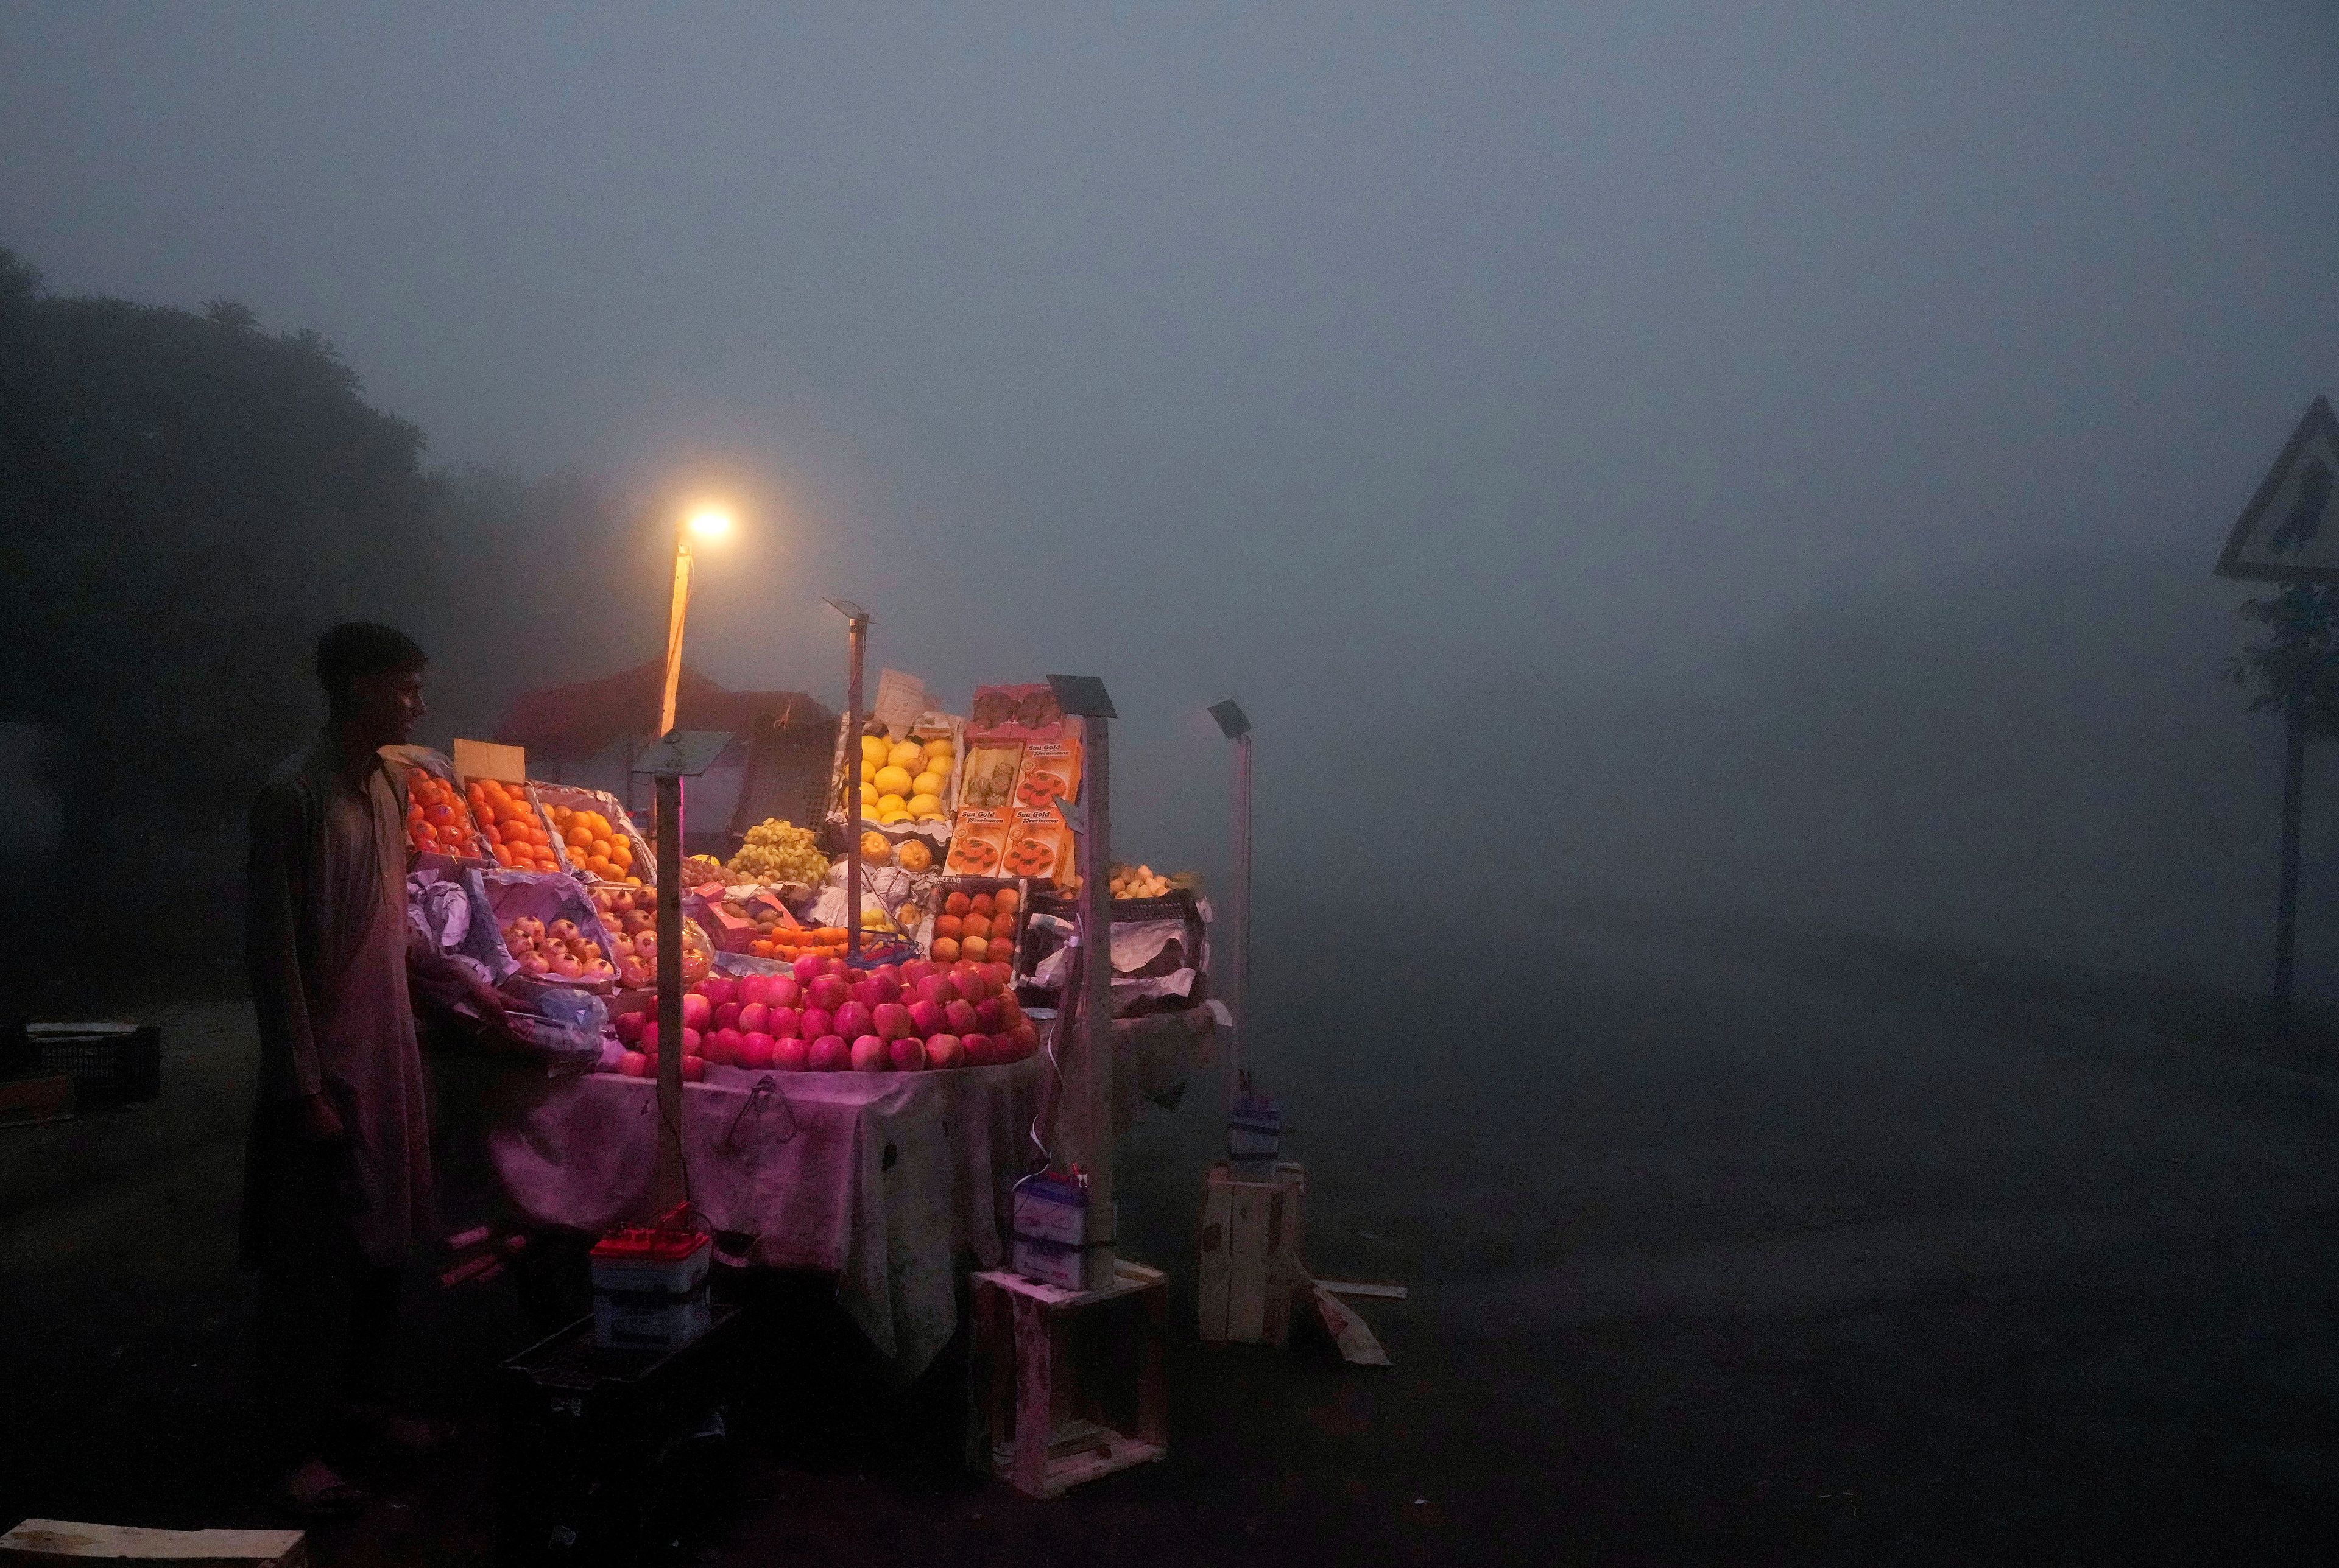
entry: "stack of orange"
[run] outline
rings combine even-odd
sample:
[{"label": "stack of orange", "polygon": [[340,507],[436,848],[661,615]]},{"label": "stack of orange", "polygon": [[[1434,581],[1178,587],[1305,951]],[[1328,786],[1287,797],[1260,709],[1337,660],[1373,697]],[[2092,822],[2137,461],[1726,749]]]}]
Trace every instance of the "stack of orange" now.
[{"label": "stack of orange", "polygon": [[407,826],[410,844],[418,851],[463,858],[476,858],[479,852],[472,814],[450,783],[419,767],[409,775]]},{"label": "stack of orange", "polygon": [[553,850],[550,837],[523,790],[489,779],[474,779],[469,785],[469,802],[498,863],[509,868],[529,872],[556,873],[561,869]]},{"label": "stack of orange", "polygon": [[604,814],[597,811],[574,809],[554,804],[547,808],[556,829],[561,834],[571,867],[585,871],[599,881],[640,886],[640,880],[632,874],[633,847],[628,834],[614,826]]},{"label": "stack of orange", "polygon": [[807,954],[822,957],[842,957],[846,953],[848,933],[844,928],[824,927],[820,928],[785,928],[775,932],[773,940],[756,939],[750,943],[748,951],[752,956],[790,962]]}]

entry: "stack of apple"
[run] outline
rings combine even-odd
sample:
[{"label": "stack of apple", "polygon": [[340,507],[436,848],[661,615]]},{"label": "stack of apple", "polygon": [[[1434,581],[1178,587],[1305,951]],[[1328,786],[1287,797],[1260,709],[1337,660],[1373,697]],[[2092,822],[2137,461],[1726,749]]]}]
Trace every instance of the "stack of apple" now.
[{"label": "stack of apple", "polygon": [[[686,991],[681,1064],[686,1080],[703,1078],[708,1065],[789,1071],[908,1071],[1010,1063],[1034,1054],[1039,1035],[1008,991],[1009,968],[1004,962],[941,964],[923,958],[858,973],[840,959],[804,955],[784,975],[706,979]],[[659,1045],[656,1019],[639,1012],[618,1015],[614,1025],[626,1050],[616,1070],[632,1077],[655,1076]]]},{"label": "stack of apple", "polygon": [[524,971],[541,979],[598,981],[617,979],[618,971],[603,952],[599,943],[587,936],[574,922],[562,918],[548,923],[532,917],[521,917],[506,924],[501,932],[508,953]]}]

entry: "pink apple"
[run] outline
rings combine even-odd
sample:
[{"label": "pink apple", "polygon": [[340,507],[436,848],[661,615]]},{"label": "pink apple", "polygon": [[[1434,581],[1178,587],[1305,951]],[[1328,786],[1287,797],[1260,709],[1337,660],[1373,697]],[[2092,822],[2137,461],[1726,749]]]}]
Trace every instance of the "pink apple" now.
[{"label": "pink apple", "polygon": [[849,982],[854,977],[854,972],[849,963],[842,957],[832,957],[825,961],[826,967],[824,972]]},{"label": "pink apple", "polygon": [[735,1001],[716,1005],[713,1021],[716,1029],[736,1028],[743,1011],[742,1005]]},{"label": "pink apple", "polygon": [[1012,971],[1011,963],[1001,961],[995,961],[989,963],[986,967],[995,984],[1002,990],[1007,987],[1012,978]]},{"label": "pink apple", "polygon": [[758,1031],[745,1034],[737,1054],[736,1065],[752,1070],[763,1070],[772,1065],[776,1042],[770,1034]]},{"label": "pink apple", "polygon": [[613,1021],[614,1030],[618,1039],[629,1044],[638,1041],[642,1038],[646,1025],[648,1021],[646,1015],[638,1011],[619,1013]]},{"label": "pink apple", "polygon": [[833,1013],[817,1006],[810,1006],[801,1010],[797,1032],[806,1040],[816,1040],[825,1035],[835,1032]]},{"label": "pink apple", "polygon": [[889,1040],[887,1049],[892,1067],[896,1071],[922,1071],[928,1064],[928,1055],[922,1041],[914,1038],[903,1037]]},{"label": "pink apple", "polygon": [[775,1006],[768,1007],[765,1029],[776,1039],[803,1034],[800,1025],[802,1015],[799,1010],[793,1006]]},{"label": "pink apple", "polygon": [[1022,1021],[1024,1016],[1020,1004],[1011,993],[1003,993],[998,998],[1002,1011],[1003,1026],[1010,1029]]},{"label": "pink apple", "polygon": [[857,1001],[848,1001],[834,1011],[834,1025],[836,1031],[852,1040],[873,1032],[873,1021],[869,1008]]},{"label": "pink apple", "polygon": [[646,1052],[654,1055],[657,1048],[658,1024],[655,1019],[647,1019],[643,1025],[639,1037],[640,1047]]},{"label": "pink apple", "polygon": [[803,988],[793,975],[784,974],[768,978],[765,1000],[768,1005],[777,1007],[800,1007],[803,1003]]},{"label": "pink apple", "polygon": [[706,1065],[706,1058],[697,1056],[685,1056],[681,1063],[683,1080],[686,1081],[698,1081],[704,1079]]},{"label": "pink apple", "polygon": [[737,1001],[735,981],[726,977],[711,976],[701,982],[699,989],[712,1006],[717,1009]]},{"label": "pink apple", "polygon": [[1039,1047],[1039,1035],[1037,1027],[1025,1019],[1015,1024],[1009,1033],[1013,1053],[1010,1060],[1022,1060],[1036,1053]]},{"label": "pink apple", "polygon": [[623,1053],[619,1060],[619,1073],[633,1078],[646,1078],[650,1072],[650,1058],[642,1052],[629,1050]]},{"label": "pink apple", "polygon": [[977,1032],[962,1036],[965,1061],[968,1066],[983,1066],[995,1064],[1004,1060],[992,1037]]},{"label": "pink apple", "polygon": [[909,1004],[907,1010],[912,1024],[911,1031],[923,1038],[930,1038],[945,1028],[943,1006],[933,1001],[921,1000]]},{"label": "pink apple", "polygon": [[707,1028],[712,1019],[713,1006],[702,993],[692,992],[686,994],[682,1000],[682,1018],[685,1025],[693,1029]]},{"label": "pink apple", "polygon": [[886,1042],[873,1034],[864,1034],[854,1040],[850,1050],[850,1060],[853,1071],[884,1071],[890,1069],[890,1058]]},{"label": "pink apple", "polygon": [[821,957],[812,954],[804,954],[794,961],[791,968],[792,976],[799,984],[807,986],[825,971],[825,962]]},{"label": "pink apple", "polygon": [[913,1032],[909,1011],[897,1002],[887,1001],[877,1004],[872,1011],[873,1030],[882,1038],[892,1040],[910,1036]]},{"label": "pink apple", "polygon": [[873,979],[863,978],[850,983],[848,990],[851,1000],[872,1011],[883,999],[880,994],[880,989]]},{"label": "pink apple", "polygon": [[[903,971],[900,966],[891,963],[885,963],[878,966],[872,973],[872,978],[883,986],[891,987],[897,994],[903,982]],[[884,1000],[893,1000],[889,996]]]},{"label": "pink apple", "polygon": [[943,1033],[929,1037],[924,1042],[928,1068],[938,1070],[953,1069],[965,1064],[966,1055],[963,1041],[958,1036]]},{"label": "pink apple", "polygon": [[769,1009],[765,1003],[756,1001],[740,1005],[735,1025],[744,1033],[768,1032]]},{"label": "pink apple", "polygon": [[851,1064],[851,1049],[843,1038],[834,1033],[826,1033],[814,1040],[808,1050],[807,1065],[812,1071],[838,1071],[846,1070]]},{"label": "pink apple", "polygon": [[909,961],[901,966],[901,978],[903,987],[913,993],[919,982],[934,973],[934,966],[932,961],[924,958],[918,958]]},{"label": "pink apple", "polygon": [[849,1000],[849,988],[842,980],[831,975],[824,975],[812,981],[806,989],[806,993],[813,1005],[834,1013]]},{"label": "pink apple", "polygon": [[768,977],[755,973],[738,980],[735,999],[744,1009],[748,1004],[767,1003]]},{"label": "pink apple", "polygon": [[979,1031],[979,1019],[974,1004],[962,999],[948,1003],[944,1009],[945,1020],[951,1031],[963,1036]]},{"label": "pink apple", "polygon": [[[735,1062],[745,1043],[745,1032],[734,1027],[716,1030],[710,1037],[709,1060],[725,1063]],[[718,1056],[714,1052],[718,1046],[722,1054]]]},{"label": "pink apple", "polygon": [[943,1006],[960,998],[961,993],[954,981],[945,975],[934,974],[921,981],[918,990],[919,998]]},{"label": "pink apple", "polygon": [[994,995],[987,995],[974,1006],[980,1028],[986,1033],[999,1034],[1005,1025],[1005,1014],[1001,997]]},{"label": "pink apple", "polygon": [[775,1070],[786,1071],[801,1071],[806,1069],[810,1046],[804,1040],[793,1036],[777,1039],[773,1045],[772,1065]]}]

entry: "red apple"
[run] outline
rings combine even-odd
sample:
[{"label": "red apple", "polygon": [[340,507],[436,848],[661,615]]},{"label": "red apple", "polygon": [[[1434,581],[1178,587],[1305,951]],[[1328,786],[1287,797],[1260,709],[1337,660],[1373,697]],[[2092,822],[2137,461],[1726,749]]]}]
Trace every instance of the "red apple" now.
[{"label": "red apple", "polygon": [[872,973],[871,978],[890,992],[882,999],[888,1001],[894,1000],[900,991],[903,978],[901,967],[892,963],[885,963],[878,966]]},{"label": "red apple", "polygon": [[833,957],[826,960],[824,972],[849,982],[855,975],[850,964],[842,957]]},{"label": "red apple", "polygon": [[806,993],[813,1005],[834,1013],[850,999],[848,986],[840,979],[832,975],[823,975],[811,982],[806,988]]},{"label": "red apple", "polygon": [[837,1032],[852,1040],[873,1032],[873,1021],[869,1008],[858,1001],[848,1001],[834,1011],[834,1027]]},{"label": "red apple", "polygon": [[962,999],[948,1003],[944,1009],[945,1019],[951,1031],[963,1036],[979,1031],[979,1020],[974,1004]]},{"label": "red apple", "polygon": [[769,981],[767,977],[758,974],[741,978],[737,982],[736,1000],[743,1009],[749,1004],[766,1003]]},{"label": "red apple", "polygon": [[1005,1015],[1001,998],[995,995],[987,995],[974,1006],[979,1024],[983,1032],[994,1034],[1001,1032],[1005,1026]]},{"label": "red apple", "polygon": [[802,1015],[799,1010],[793,1006],[774,1006],[767,1009],[765,1029],[776,1039],[803,1034],[800,1025]]},{"label": "red apple", "polygon": [[800,1007],[803,1003],[803,988],[793,975],[783,974],[768,978],[765,1001],[770,1006]]},{"label": "red apple", "polygon": [[792,977],[800,984],[807,986],[825,971],[825,961],[817,955],[805,954],[795,960],[791,967]]},{"label": "red apple", "polygon": [[646,1015],[638,1011],[617,1014],[613,1022],[615,1032],[621,1041],[631,1044],[640,1040],[648,1020]]},{"label": "red apple", "polygon": [[759,1001],[739,1005],[735,1025],[743,1034],[768,1031],[769,1009],[765,1003]]},{"label": "red apple", "polygon": [[907,1011],[912,1024],[911,1032],[930,1039],[945,1027],[943,1006],[929,1001],[921,1000],[908,1004]]},{"label": "red apple", "polygon": [[682,1032],[684,1055],[703,1055],[704,1037],[699,1030],[686,1026]]},{"label": "red apple", "polygon": [[702,993],[691,992],[682,998],[682,1014],[684,1025],[695,1029],[703,1029],[708,1026],[712,1019],[713,1006]]},{"label": "red apple", "polygon": [[767,1033],[758,1031],[745,1034],[737,1053],[735,1064],[750,1070],[762,1070],[772,1066],[776,1041]]},{"label": "red apple", "polygon": [[730,978],[720,976],[711,976],[701,982],[699,989],[712,1005],[718,1010],[725,1005],[737,1001],[737,982]]},{"label": "red apple", "polygon": [[901,978],[903,988],[914,993],[918,983],[934,972],[934,966],[931,960],[922,958],[911,960],[901,966]]},{"label": "red apple", "polygon": [[918,991],[919,999],[946,1006],[950,1002],[959,999],[962,993],[953,981],[946,975],[934,974],[921,981]]},{"label": "red apple", "polygon": [[725,1065],[735,1064],[745,1043],[745,1033],[734,1027],[716,1030],[710,1036],[706,1053],[708,1060]]},{"label": "red apple", "polygon": [[914,1038],[903,1037],[891,1040],[887,1048],[892,1068],[897,1071],[922,1071],[928,1064],[928,1054],[922,1041]]},{"label": "red apple", "polygon": [[704,1079],[706,1065],[706,1058],[697,1056],[685,1056],[681,1063],[683,1080],[686,1081],[698,1081]]},{"label": "red apple", "polygon": [[639,1037],[639,1044],[644,1050],[654,1054],[657,1047],[658,1025],[655,1018],[646,1020],[642,1027]]},{"label": "red apple", "polygon": [[848,990],[851,1000],[865,1008],[873,1010],[883,1000],[880,993],[880,988],[873,979],[863,978],[850,983]]},{"label": "red apple", "polygon": [[826,1033],[814,1040],[807,1051],[807,1065],[812,1071],[838,1071],[846,1070],[851,1064],[851,1049],[842,1037],[833,1033]]},{"label": "red apple", "polygon": [[810,1048],[808,1042],[799,1037],[790,1036],[775,1040],[772,1056],[772,1065],[775,1070],[786,1071],[801,1071],[805,1070]]},{"label": "red apple", "polygon": [[715,1009],[713,1019],[714,1026],[718,1029],[737,1027],[743,1010],[742,1005],[735,1001],[719,1004]]},{"label": "red apple", "polygon": [[825,1035],[835,1032],[833,1013],[817,1006],[810,1006],[801,1010],[797,1032],[808,1040],[816,1040]]},{"label": "red apple", "polygon": [[884,1071],[890,1069],[890,1057],[886,1043],[874,1034],[864,1034],[854,1040],[850,1050],[850,1059],[853,1071]]},{"label": "red apple", "polygon": [[628,1050],[620,1055],[618,1070],[623,1075],[637,1079],[648,1077],[650,1070],[650,1058],[642,1052]]},{"label": "red apple", "polygon": [[1019,1060],[1035,1054],[1039,1047],[1039,1033],[1036,1027],[1026,1019],[1016,1023],[1009,1032],[1013,1053],[1010,1060]]},{"label": "red apple", "polygon": [[873,1031],[889,1041],[910,1036],[913,1032],[909,1011],[897,1002],[887,1001],[877,1004],[872,1011]]},{"label": "red apple", "polygon": [[943,1033],[929,1037],[925,1041],[926,1064],[930,1069],[942,1070],[953,1069],[965,1064],[966,1053],[962,1040],[958,1036]]},{"label": "red apple", "polygon": [[968,1066],[984,1066],[996,1064],[1005,1060],[1002,1055],[992,1037],[977,1032],[962,1035],[965,1061]]}]

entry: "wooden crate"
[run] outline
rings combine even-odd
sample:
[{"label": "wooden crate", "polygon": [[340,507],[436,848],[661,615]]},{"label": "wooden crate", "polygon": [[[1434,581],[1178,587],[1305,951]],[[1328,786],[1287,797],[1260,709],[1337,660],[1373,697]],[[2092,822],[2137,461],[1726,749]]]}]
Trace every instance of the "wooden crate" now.
[{"label": "wooden crate", "polygon": [[1205,1343],[1260,1343],[1281,1346],[1288,1342],[1295,1301],[1309,1283],[1300,1259],[1306,1181],[1303,1167],[1291,1161],[1277,1164],[1271,1181],[1238,1180],[1225,1162],[1214,1165],[1207,1176],[1199,1240],[1199,1336]]},{"label": "wooden crate", "polygon": [[975,1275],[974,1385],[986,1407],[982,1433],[991,1472],[1034,1498],[1052,1498],[1081,1484],[1167,1455],[1167,1431],[1163,1353],[1167,1317],[1167,1276],[1159,1271],[1121,1259],[1113,1286],[1100,1291],[1071,1293],[1002,1270]]}]

